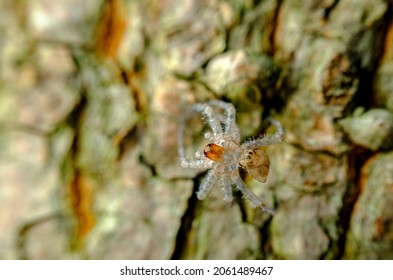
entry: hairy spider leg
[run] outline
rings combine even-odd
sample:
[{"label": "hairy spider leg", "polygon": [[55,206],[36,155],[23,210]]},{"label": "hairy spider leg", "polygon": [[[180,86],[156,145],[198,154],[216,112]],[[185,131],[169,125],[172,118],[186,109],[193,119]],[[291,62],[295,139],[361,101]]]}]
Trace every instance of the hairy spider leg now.
[{"label": "hairy spider leg", "polygon": [[208,103],[212,106],[218,107],[224,110],[225,114],[225,118],[226,117],[224,122],[225,126],[225,133],[228,133],[232,135],[234,140],[238,143],[240,140],[240,133],[238,128],[236,124],[236,112],[235,108],[231,103],[227,103],[219,100],[212,100]]},{"label": "hairy spider leg", "polygon": [[178,151],[181,167],[185,168],[206,169],[210,167],[209,163],[204,159],[198,159],[190,160],[186,158],[184,144],[184,138],[183,140],[184,135],[185,123],[191,116],[194,111],[198,112],[202,114],[205,118],[212,130],[214,135],[221,135],[223,132],[222,128],[215,111],[212,107],[206,104],[197,103],[192,106],[190,111],[186,117],[180,122],[178,130]]},{"label": "hairy spider leg", "polygon": [[185,152],[184,141],[184,137],[185,123],[188,118],[188,116],[180,121],[178,129],[178,152],[179,156],[180,164],[183,168],[206,169],[208,168],[207,163],[204,159],[198,159],[190,160],[186,158]]},{"label": "hairy spider leg", "polygon": [[206,198],[211,191],[219,177],[217,175],[215,170],[212,169],[208,171],[207,174],[202,181],[199,187],[199,189],[197,193],[197,198],[200,200],[202,200]]},{"label": "hairy spider leg", "polygon": [[237,175],[238,176],[232,176],[232,180],[236,187],[236,189],[240,191],[243,195],[245,199],[249,201],[254,208],[258,207],[259,208],[264,211],[272,215],[274,214],[274,210],[271,209],[265,206],[259,197],[254,194],[251,190],[246,187],[242,179]]},{"label": "hairy spider leg", "polygon": [[262,146],[267,146],[269,145],[281,143],[284,139],[284,130],[280,122],[277,121],[271,118],[267,119],[274,125],[276,129],[276,133],[269,135],[263,135],[258,138],[254,140],[250,140],[242,144],[241,147],[243,149],[255,149]]},{"label": "hairy spider leg", "polygon": [[228,203],[232,202],[233,200],[232,188],[231,186],[232,184],[228,177],[220,177],[219,179],[219,183],[221,187],[221,189],[224,195],[224,201]]},{"label": "hairy spider leg", "polygon": [[183,168],[206,169],[209,167],[207,162],[203,159],[198,159],[190,160],[186,158],[185,153],[184,142],[183,138],[184,126],[185,126],[184,122],[181,122],[178,129],[178,152],[179,156],[180,164]]},{"label": "hairy spider leg", "polygon": [[201,113],[205,118],[207,122],[211,128],[215,136],[223,133],[223,131],[220,123],[216,114],[216,113],[212,107],[206,104],[196,103],[198,104],[193,105],[194,110]]}]

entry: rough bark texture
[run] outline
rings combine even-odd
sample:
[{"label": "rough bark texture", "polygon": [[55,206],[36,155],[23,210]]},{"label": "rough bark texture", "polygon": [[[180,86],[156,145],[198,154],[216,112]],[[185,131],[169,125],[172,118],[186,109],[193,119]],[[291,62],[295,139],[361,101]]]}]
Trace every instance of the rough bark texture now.
[{"label": "rough bark texture", "polygon": [[[393,259],[393,37],[392,2],[387,0],[306,0],[245,0],[134,1],[130,0],[43,0],[21,1],[5,0],[0,2],[0,259],[7,259],[380,259]],[[271,115],[281,121],[286,131],[285,143],[267,148],[271,163],[269,179],[264,185],[243,174],[246,184],[278,212],[273,217],[251,208],[239,198],[231,205],[225,205],[217,189],[204,202],[196,199],[195,192],[204,173],[182,169],[178,164],[177,143],[178,120],[185,114],[188,104],[206,101],[214,98],[234,103],[242,138],[255,137],[263,131],[265,118]],[[195,151],[201,138],[202,122],[195,118],[195,125],[188,127],[187,149]]]}]

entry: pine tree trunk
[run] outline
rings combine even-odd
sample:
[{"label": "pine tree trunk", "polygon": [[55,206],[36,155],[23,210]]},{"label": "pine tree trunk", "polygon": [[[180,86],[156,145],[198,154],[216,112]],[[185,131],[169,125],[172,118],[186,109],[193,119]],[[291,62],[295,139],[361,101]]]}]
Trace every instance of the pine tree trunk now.
[{"label": "pine tree trunk", "polygon": [[[107,0],[15,1],[7,0],[0,3],[0,200],[1,209],[0,259],[298,259],[393,259],[393,31],[392,2],[387,0],[326,0],[322,1],[270,0],[223,0],[157,1]],[[271,164],[267,183],[261,183],[241,171],[245,184],[277,212],[274,216],[252,208],[234,191],[235,201],[228,205],[217,188],[202,202],[195,195],[205,171],[180,168],[177,133],[180,120],[185,117],[191,104],[212,99],[226,100],[235,106],[242,140],[268,132],[266,119],[271,116],[280,121],[285,129],[285,142],[267,148]],[[186,150],[192,152],[203,149],[202,140],[206,125],[196,116],[186,128]]]}]

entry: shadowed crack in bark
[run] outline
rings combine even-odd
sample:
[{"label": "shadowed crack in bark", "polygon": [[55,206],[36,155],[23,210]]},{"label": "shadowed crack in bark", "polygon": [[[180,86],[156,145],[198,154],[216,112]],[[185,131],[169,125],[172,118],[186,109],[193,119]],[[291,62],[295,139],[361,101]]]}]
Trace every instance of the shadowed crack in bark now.
[{"label": "shadowed crack in bark", "polygon": [[329,5],[330,6],[325,7],[324,12],[323,19],[326,21],[328,21],[331,13],[337,5],[339,2],[339,0],[335,0],[334,2]]},{"label": "shadowed crack in bark", "polygon": [[204,172],[192,180],[194,184],[192,195],[189,198],[188,202],[188,206],[186,210],[181,218],[180,226],[176,237],[175,246],[172,255],[170,259],[174,260],[178,260],[183,258],[185,250],[188,240],[188,235],[191,229],[193,221],[195,217],[195,212],[198,204],[198,200],[196,196],[196,193],[198,189],[199,185],[200,178],[206,174]]},{"label": "shadowed crack in bark", "polygon": [[355,147],[349,155],[348,158],[349,172],[352,177],[349,181],[354,183],[348,186],[343,198],[343,207],[341,210],[339,217],[339,228],[340,232],[338,242],[338,255],[333,259],[342,259],[345,251],[346,243],[347,233],[349,229],[351,217],[356,203],[358,199],[360,194],[361,182],[361,170],[365,163],[370,157],[370,153],[367,153],[364,149],[359,147]]},{"label": "shadowed crack in bark", "polygon": [[[353,175],[351,180],[348,180],[354,184],[348,186],[343,199],[343,208],[340,213],[339,226],[341,230],[338,241],[338,249],[339,251],[335,259],[342,259],[345,253],[345,249],[347,240],[347,235],[350,225],[351,217],[353,213],[354,207],[360,195],[361,183],[361,171],[368,159],[372,156],[372,152],[360,147],[354,147],[348,157],[349,172]],[[372,105],[372,97],[369,93],[373,92],[373,86],[375,75],[384,53],[383,47],[381,47],[379,52],[376,53],[375,58],[375,62],[372,69],[367,71],[364,70],[360,72],[359,77],[361,83],[359,87],[361,90],[355,95],[355,104],[358,106],[363,106],[367,108]],[[385,14],[381,27],[383,30],[376,45],[386,46],[387,34],[388,27],[392,23],[393,17],[392,9],[393,5],[389,2],[389,6]]]}]

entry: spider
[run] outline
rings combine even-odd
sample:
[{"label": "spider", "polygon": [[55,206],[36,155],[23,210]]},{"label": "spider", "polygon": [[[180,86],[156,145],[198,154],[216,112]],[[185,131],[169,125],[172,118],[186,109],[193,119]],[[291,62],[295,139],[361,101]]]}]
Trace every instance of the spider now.
[{"label": "spider", "polygon": [[[271,135],[264,135],[254,140],[248,140],[240,145],[240,136],[239,129],[236,123],[236,112],[233,105],[219,100],[212,100],[207,103],[197,103],[192,105],[189,115],[184,118],[180,124],[178,132],[178,150],[180,161],[180,165],[184,168],[192,168],[209,170],[200,185],[197,194],[197,199],[204,200],[217,183],[221,187],[224,194],[224,201],[231,202],[233,199],[231,186],[235,185],[236,189],[242,193],[245,199],[249,201],[254,208],[257,207],[270,214],[274,214],[273,210],[265,206],[260,198],[247,188],[240,176],[239,171],[239,167],[244,169],[257,180],[261,182],[265,182],[268,175],[270,164],[269,158],[264,149],[264,146],[275,144],[282,142],[284,138],[284,131],[281,125],[278,121],[271,119],[268,120],[276,127],[276,133]],[[205,133],[205,137],[210,143],[204,148],[203,152],[197,151],[194,159],[188,159],[185,154],[185,150],[183,136],[186,120],[194,113],[200,113],[204,117],[212,132]]]}]

